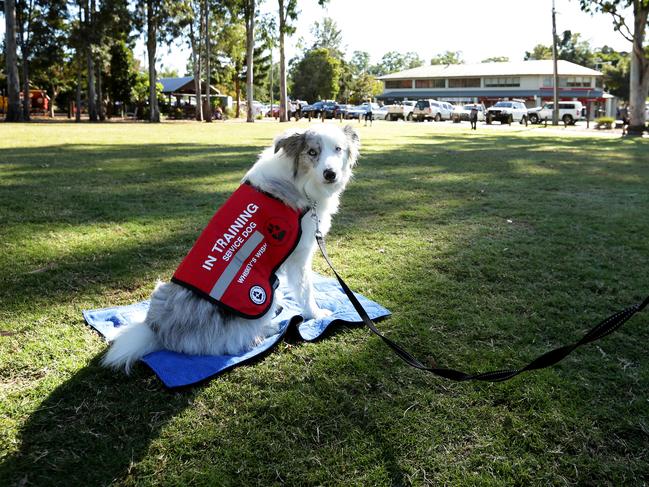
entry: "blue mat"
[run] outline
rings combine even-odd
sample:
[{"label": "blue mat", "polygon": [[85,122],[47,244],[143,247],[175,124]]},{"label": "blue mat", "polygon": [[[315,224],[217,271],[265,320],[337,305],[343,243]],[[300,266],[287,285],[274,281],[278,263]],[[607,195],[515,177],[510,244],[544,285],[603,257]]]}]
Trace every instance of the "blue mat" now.
[{"label": "blue mat", "polygon": [[[172,388],[190,385],[203,381],[260,356],[267,352],[282,339],[285,334],[290,331],[306,341],[314,341],[322,337],[329,328],[341,324],[349,325],[362,323],[358,315],[336,281],[314,273],[313,280],[318,305],[333,312],[326,319],[303,321],[299,314],[299,308],[287,288],[280,286],[279,290],[283,295],[280,305],[284,308],[273,320],[279,325],[279,332],[266,338],[261,344],[246,353],[238,355],[204,356],[189,355],[163,350],[147,354],[142,360],[148,365],[167,387]],[[115,333],[117,328],[130,322],[142,320],[145,316],[149,305],[148,300],[136,304],[93,310],[84,310],[83,315],[86,322],[109,341]],[[391,314],[387,309],[357,293],[359,300],[371,318],[375,320],[387,317]]]}]

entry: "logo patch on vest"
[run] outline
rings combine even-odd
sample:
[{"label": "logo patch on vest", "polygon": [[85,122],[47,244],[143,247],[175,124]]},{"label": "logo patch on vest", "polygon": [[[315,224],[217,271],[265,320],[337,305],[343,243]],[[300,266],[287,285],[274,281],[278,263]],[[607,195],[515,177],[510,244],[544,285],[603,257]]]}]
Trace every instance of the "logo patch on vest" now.
[{"label": "logo patch on vest", "polygon": [[304,213],[289,207],[282,202],[245,183],[240,186],[214,215],[174,274],[172,281],[193,290],[205,298],[227,309],[247,318],[256,318],[268,311],[277,282],[276,271],[296,247],[301,233],[300,220]]},{"label": "logo patch on vest", "polygon": [[266,301],[266,293],[262,287],[256,285],[251,288],[249,294],[250,298],[254,304],[261,305]]}]

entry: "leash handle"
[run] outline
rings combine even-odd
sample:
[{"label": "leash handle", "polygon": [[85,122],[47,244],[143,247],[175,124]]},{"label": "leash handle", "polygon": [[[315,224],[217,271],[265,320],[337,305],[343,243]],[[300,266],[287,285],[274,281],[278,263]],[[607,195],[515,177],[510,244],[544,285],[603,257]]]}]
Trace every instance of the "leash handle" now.
[{"label": "leash handle", "polygon": [[572,344],[557,348],[543,354],[535,359],[523,368],[498,370],[480,373],[468,373],[452,369],[440,368],[435,364],[431,367],[427,367],[401,346],[381,333],[376,326],[351,290],[336,271],[327,253],[324,237],[316,226],[315,239],[324,258],[348,298],[366,326],[399,356],[406,363],[412,367],[455,381],[476,381],[501,382],[512,378],[524,372],[550,367],[563,359],[578,347],[602,338],[614,332],[633,316],[644,309],[649,305],[649,295],[641,303],[635,304],[606,318],[594,327],[580,340]]}]

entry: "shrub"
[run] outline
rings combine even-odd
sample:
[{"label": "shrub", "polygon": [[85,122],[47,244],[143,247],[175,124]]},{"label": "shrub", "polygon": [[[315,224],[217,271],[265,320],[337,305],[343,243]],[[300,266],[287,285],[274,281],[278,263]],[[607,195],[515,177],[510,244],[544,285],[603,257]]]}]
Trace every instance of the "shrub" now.
[{"label": "shrub", "polygon": [[614,123],[615,123],[615,119],[612,117],[600,117],[595,119],[596,125],[595,129],[611,129]]}]

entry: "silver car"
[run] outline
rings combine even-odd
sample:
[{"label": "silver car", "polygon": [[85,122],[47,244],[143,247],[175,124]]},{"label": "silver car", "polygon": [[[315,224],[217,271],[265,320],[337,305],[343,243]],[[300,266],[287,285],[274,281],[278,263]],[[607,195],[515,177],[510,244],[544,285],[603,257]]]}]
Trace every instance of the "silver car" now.
[{"label": "silver car", "polygon": [[412,113],[414,120],[419,121],[429,120],[434,121],[450,120],[453,111],[452,106],[448,103],[439,101],[432,99],[424,99],[422,100],[418,100]]}]

